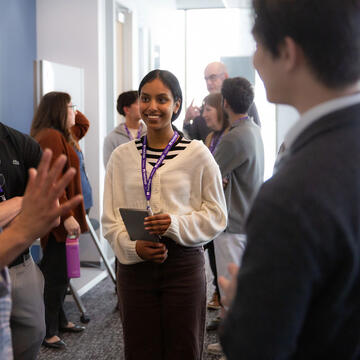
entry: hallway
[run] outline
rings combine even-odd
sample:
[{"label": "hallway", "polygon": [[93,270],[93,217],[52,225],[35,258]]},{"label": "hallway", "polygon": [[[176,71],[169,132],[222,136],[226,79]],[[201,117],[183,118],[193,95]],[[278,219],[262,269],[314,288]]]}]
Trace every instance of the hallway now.
[{"label": "hallway", "polygon": [[[77,334],[65,333],[61,336],[67,345],[67,348],[63,351],[59,351],[46,348],[42,346],[37,360],[123,360],[123,348],[121,323],[118,311],[115,311],[116,299],[113,282],[108,276],[81,298],[91,319],[89,323],[85,325],[88,328],[83,333]],[[217,337],[215,332],[208,332],[205,337],[205,344],[203,360],[216,360],[221,357],[212,355],[206,353],[206,348],[207,344],[216,342]],[[74,302],[66,300],[65,305],[70,320],[78,323],[80,314]],[[212,319],[217,315],[218,311],[207,311],[207,322]],[[212,287],[208,280],[208,298],[212,293]]]}]

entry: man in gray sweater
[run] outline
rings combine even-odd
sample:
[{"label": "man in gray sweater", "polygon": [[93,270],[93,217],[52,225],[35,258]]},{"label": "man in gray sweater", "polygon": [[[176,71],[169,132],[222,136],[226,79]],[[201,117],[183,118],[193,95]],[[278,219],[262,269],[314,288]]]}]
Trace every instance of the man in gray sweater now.
[{"label": "man in gray sweater", "polygon": [[[214,154],[215,159],[219,165],[224,182],[225,197],[228,210],[228,225],[225,232],[220,235],[214,242],[217,272],[218,276],[224,276],[229,279],[227,264],[233,262],[239,265],[246,245],[246,238],[244,229],[245,219],[254,198],[263,182],[264,170],[264,152],[260,129],[248,115],[249,106],[253,103],[254,94],[252,86],[245,78],[238,77],[225,79],[222,86],[223,105],[231,123],[229,131],[222,138]],[[209,347],[209,351],[216,352],[217,345]],[[220,289],[220,298],[224,295]]]},{"label": "man in gray sweater", "polygon": [[104,141],[103,158],[105,168],[113,150],[120,145],[128,142],[134,139],[137,139],[146,134],[146,125],[141,119],[139,108],[139,97],[137,91],[127,91],[120,94],[117,100],[117,110],[119,114],[125,117],[125,122],[122,122],[107,135]]}]

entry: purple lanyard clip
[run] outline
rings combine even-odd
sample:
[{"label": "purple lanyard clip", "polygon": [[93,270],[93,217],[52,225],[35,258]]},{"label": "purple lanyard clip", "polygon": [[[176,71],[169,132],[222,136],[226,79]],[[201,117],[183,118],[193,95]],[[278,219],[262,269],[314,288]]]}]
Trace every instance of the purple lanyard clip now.
[{"label": "purple lanyard clip", "polygon": [[148,210],[150,209],[151,187],[153,177],[158,168],[160,167],[171,148],[176,141],[178,137],[177,131],[175,131],[173,136],[168,144],[165,148],[160,157],[157,161],[152,170],[150,174],[149,178],[147,177],[146,164],[146,153],[147,141],[147,137],[145,134],[142,149],[142,175],[144,191],[147,202],[147,206]]}]

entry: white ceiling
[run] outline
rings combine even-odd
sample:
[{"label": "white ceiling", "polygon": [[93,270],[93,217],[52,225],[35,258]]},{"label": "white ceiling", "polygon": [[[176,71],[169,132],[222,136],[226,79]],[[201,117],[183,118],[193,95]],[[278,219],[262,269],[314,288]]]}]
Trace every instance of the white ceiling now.
[{"label": "white ceiling", "polygon": [[251,8],[251,0],[176,0],[176,5],[177,9],[195,9],[216,8]]},{"label": "white ceiling", "polygon": [[222,0],[176,0],[176,3],[177,9],[193,9],[212,8],[225,8],[224,4]]},{"label": "white ceiling", "polygon": [[230,8],[251,8],[252,6],[252,1],[250,0],[223,0],[225,7]]}]

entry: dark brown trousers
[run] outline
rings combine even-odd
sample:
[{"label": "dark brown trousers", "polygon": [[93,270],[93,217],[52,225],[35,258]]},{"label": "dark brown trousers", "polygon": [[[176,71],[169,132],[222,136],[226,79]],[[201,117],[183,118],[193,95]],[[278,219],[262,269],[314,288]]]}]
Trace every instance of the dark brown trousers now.
[{"label": "dark brown trousers", "polygon": [[190,248],[177,245],[173,240],[163,240],[168,249],[168,257],[163,264],[156,264],[152,262],[144,262],[132,265],[119,265],[118,274],[120,297],[120,311],[123,327],[126,360],[198,360],[202,358],[206,309],[206,288],[203,247]]}]

